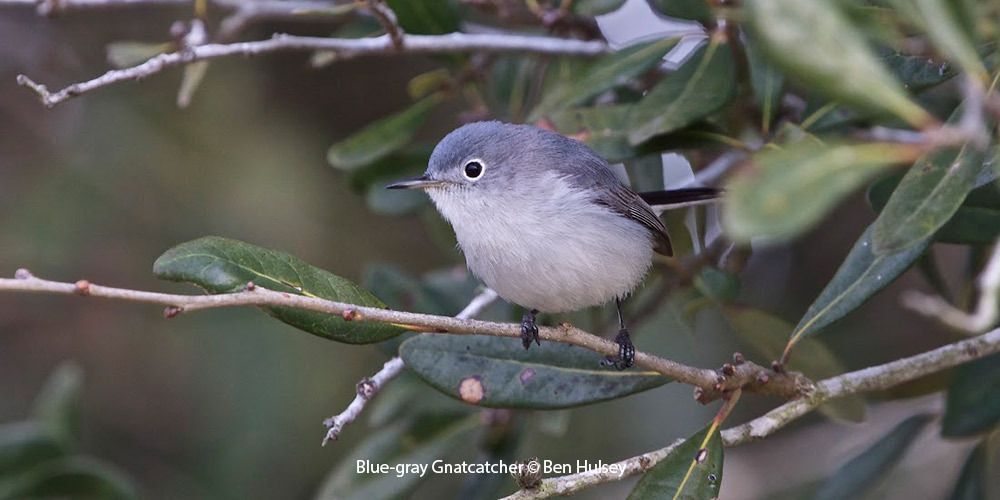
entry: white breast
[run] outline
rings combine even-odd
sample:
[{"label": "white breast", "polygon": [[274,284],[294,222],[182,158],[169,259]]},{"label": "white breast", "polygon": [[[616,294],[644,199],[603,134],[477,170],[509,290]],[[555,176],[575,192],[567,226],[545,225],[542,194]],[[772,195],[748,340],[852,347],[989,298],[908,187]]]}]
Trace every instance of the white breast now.
[{"label": "white breast", "polygon": [[583,191],[574,189],[562,178],[552,174],[550,182],[541,183],[532,195],[477,196],[473,191],[458,192],[448,189],[433,189],[428,191],[440,212],[451,223],[470,270],[503,298],[520,306],[545,312],[564,312],[605,303],[617,297],[624,297],[641,281],[651,265],[653,237],[644,226],[592,201]]}]

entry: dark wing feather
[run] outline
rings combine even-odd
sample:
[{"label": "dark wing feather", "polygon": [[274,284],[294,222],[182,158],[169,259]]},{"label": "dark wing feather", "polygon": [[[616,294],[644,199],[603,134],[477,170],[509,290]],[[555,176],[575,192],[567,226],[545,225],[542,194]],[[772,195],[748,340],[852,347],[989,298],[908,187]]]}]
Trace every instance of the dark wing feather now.
[{"label": "dark wing feather", "polygon": [[706,187],[695,187],[689,188],[672,189],[637,193],[648,205],[668,207],[673,206],[683,206],[716,199],[722,195],[722,189]]},{"label": "dark wing feather", "polygon": [[669,256],[673,255],[671,242],[665,227],[660,219],[646,202],[640,196],[624,185],[619,184],[612,189],[604,191],[602,197],[597,201],[626,217],[640,223],[651,231],[655,238],[656,242],[654,249],[657,253]]}]

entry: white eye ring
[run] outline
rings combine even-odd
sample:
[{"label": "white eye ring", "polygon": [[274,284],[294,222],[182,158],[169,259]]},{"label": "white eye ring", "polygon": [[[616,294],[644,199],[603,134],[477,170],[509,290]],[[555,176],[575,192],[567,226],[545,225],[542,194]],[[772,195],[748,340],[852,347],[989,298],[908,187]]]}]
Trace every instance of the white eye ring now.
[{"label": "white eye ring", "polygon": [[474,158],[467,161],[462,168],[462,173],[465,178],[471,181],[474,181],[482,177],[482,175],[485,171],[486,167],[482,160]]}]

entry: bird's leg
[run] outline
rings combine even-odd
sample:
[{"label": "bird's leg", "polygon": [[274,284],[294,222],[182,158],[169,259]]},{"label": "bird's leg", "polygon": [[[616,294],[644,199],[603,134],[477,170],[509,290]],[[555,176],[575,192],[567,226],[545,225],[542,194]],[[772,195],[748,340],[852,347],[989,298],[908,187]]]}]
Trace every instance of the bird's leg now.
[{"label": "bird's leg", "polygon": [[615,342],[619,348],[619,352],[618,356],[609,356],[601,363],[605,366],[613,366],[621,371],[634,365],[635,349],[624,321],[622,310],[622,299],[616,296],[616,306],[620,327],[619,331],[615,338]]},{"label": "bird's leg", "polygon": [[539,334],[539,330],[536,323],[536,316],[539,311],[534,309],[523,312],[521,323],[521,337],[522,343],[525,349],[528,349],[533,341],[540,346]]}]

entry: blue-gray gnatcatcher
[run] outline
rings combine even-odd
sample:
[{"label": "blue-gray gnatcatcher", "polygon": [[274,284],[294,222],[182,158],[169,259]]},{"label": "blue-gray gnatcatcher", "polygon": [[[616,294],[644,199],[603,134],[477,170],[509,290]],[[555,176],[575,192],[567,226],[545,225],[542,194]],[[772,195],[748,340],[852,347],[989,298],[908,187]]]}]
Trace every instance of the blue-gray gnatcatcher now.
[{"label": "blue-gray gnatcatcher", "polygon": [[[506,300],[525,308],[520,329],[524,348],[539,340],[535,319],[537,312],[558,313],[616,301],[620,330],[615,340],[619,347],[619,355],[606,360],[621,370],[632,365],[635,352],[621,314],[621,302],[644,277],[651,265],[653,252],[672,255],[671,241],[661,220],[641,196],[622,183],[605,160],[581,142],[536,127],[491,121],[466,124],[447,135],[434,149],[424,176],[387,185],[389,189],[423,188],[453,228],[471,272]],[[699,201],[717,196],[715,189],[697,188],[651,193],[657,204]]]}]

